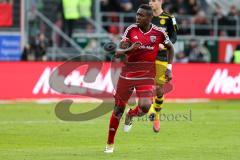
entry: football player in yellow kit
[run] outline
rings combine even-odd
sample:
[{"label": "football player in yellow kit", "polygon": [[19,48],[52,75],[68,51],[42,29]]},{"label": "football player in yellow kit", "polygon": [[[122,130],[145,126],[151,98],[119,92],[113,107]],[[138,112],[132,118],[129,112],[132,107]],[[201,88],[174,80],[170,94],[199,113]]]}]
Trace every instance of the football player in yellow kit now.
[{"label": "football player in yellow kit", "polygon": [[[167,49],[160,45],[161,50],[160,50],[156,60],[156,85],[157,83],[156,92],[156,96],[154,102],[151,107],[148,113],[150,120],[153,121],[153,129],[156,133],[160,131],[160,111],[161,111],[164,99],[164,94],[163,90],[164,84],[172,80],[172,66],[173,56],[175,55],[170,55],[170,54]],[[163,1],[164,0],[149,0],[149,4],[152,8],[154,17],[153,18],[152,23],[159,27],[161,27],[168,35],[170,39],[173,44],[176,42],[177,38],[177,32],[178,28],[175,17],[164,11],[162,7]]]}]

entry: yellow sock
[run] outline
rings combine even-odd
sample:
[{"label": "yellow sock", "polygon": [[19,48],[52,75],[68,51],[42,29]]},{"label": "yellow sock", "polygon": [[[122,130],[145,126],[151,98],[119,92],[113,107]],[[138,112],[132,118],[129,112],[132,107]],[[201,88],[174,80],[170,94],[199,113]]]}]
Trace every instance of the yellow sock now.
[{"label": "yellow sock", "polygon": [[155,113],[155,120],[159,120],[160,118],[160,111],[159,111]]},{"label": "yellow sock", "polygon": [[149,115],[153,113],[155,114],[156,112],[154,105],[155,104],[152,104],[148,112],[148,116]]},{"label": "yellow sock", "polygon": [[160,112],[162,108],[164,97],[158,98],[159,97],[155,97],[154,106],[153,104],[155,111],[155,119],[158,120],[160,119]]}]

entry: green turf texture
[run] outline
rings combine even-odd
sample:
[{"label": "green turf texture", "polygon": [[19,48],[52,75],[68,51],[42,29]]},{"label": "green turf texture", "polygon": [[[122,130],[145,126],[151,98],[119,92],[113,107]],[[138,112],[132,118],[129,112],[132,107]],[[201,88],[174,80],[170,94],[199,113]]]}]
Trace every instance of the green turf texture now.
[{"label": "green turf texture", "polygon": [[[124,133],[122,129],[123,125],[122,119],[115,141],[115,151],[112,155],[103,153],[106,141],[110,113],[99,118],[85,122],[63,122],[57,119],[54,113],[55,104],[20,103],[10,104],[0,104],[0,159],[3,160],[103,160],[107,159],[118,160],[128,159],[133,160],[200,160],[240,160],[240,101],[214,101],[216,102],[198,103],[166,103],[165,108],[162,113],[166,115],[185,115],[185,118],[180,118],[174,120],[170,117],[161,122],[161,131],[157,134],[152,131],[152,123],[146,120],[146,118],[140,119],[135,119],[133,128],[130,133]],[[73,105],[72,111],[76,113],[85,111],[95,107],[97,104],[80,103]]]}]

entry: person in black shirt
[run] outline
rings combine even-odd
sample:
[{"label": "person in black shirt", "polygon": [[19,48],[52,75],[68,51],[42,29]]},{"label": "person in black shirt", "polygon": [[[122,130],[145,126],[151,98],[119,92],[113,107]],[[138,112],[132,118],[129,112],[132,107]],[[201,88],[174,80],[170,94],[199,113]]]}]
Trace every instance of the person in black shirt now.
[{"label": "person in black shirt", "polygon": [[[160,44],[159,48],[160,48],[156,61],[156,85],[157,83],[156,92],[156,96],[153,104],[150,109],[148,115],[149,113],[150,120],[153,121],[153,129],[155,132],[159,132],[160,128],[160,111],[162,108],[162,106],[164,99],[163,87],[165,83],[169,82],[172,78],[172,73],[171,75],[173,56],[175,55],[170,54],[166,48],[164,48],[164,46]],[[149,4],[152,8],[154,17],[153,18],[152,23],[163,29],[168,35],[170,39],[173,44],[176,42],[177,38],[177,32],[178,28],[175,17],[164,11],[162,7],[163,0],[149,0]]]}]

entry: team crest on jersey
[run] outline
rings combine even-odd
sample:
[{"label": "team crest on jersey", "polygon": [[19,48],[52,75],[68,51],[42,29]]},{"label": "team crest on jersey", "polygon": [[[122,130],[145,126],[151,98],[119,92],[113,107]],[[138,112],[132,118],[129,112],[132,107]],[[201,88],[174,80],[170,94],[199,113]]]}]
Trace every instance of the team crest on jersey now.
[{"label": "team crest on jersey", "polygon": [[166,21],[165,19],[161,19],[160,22],[161,25],[163,25],[167,22]]},{"label": "team crest on jersey", "polygon": [[156,40],[156,36],[150,36],[150,39],[153,44]]}]

